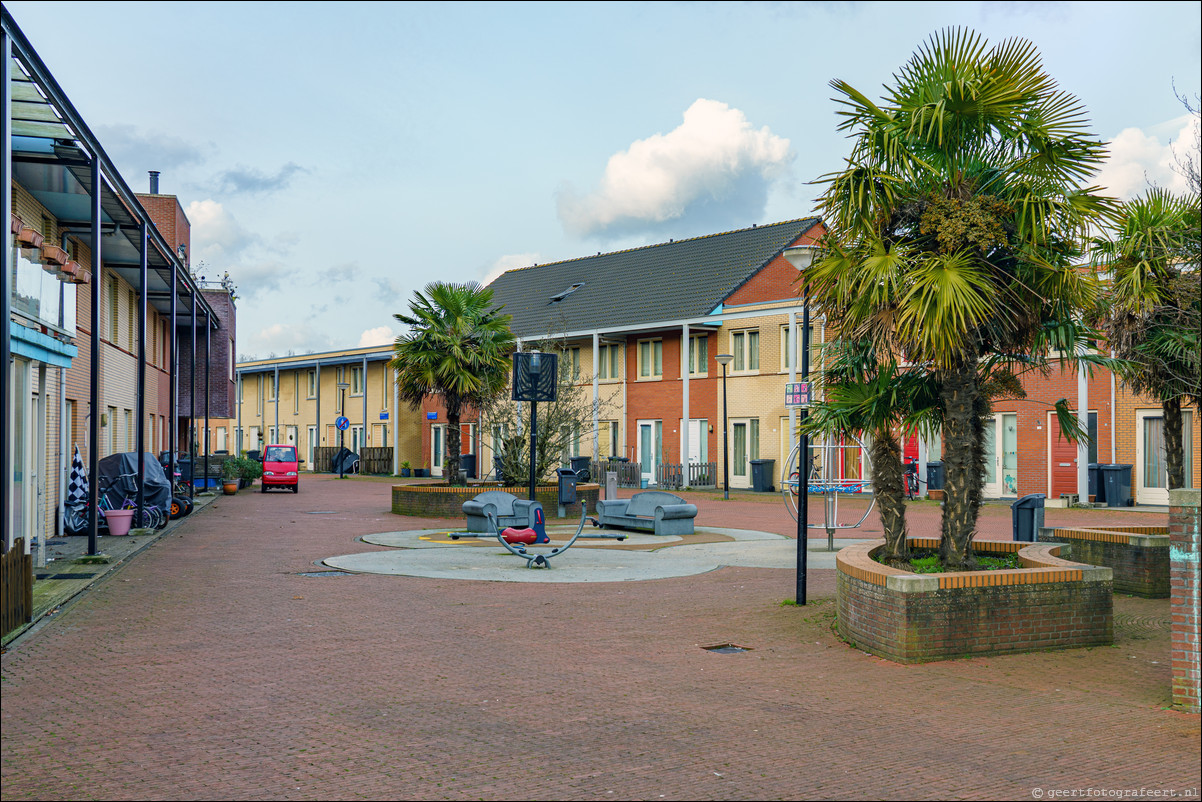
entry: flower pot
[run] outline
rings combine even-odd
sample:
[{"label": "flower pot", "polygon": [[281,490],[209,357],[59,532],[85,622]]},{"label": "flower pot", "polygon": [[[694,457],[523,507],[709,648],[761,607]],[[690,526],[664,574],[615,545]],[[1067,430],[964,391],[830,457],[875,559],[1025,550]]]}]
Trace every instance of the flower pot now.
[{"label": "flower pot", "polygon": [[411,476],[411,468],[400,468],[400,477],[407,478]]},{"label": "flower pot", "polygon": [[91,274],[90,269],[78,264],[75,274],[70,276],[66,280],[70,283],[80,285],[85,285],[90,282]]},{"label": "flower pot", "polygon": [[942,501],[944,498],[944,489],[928,489],[928,495],[929,499],[933,500]]},{"label": "flower pot", "polygon": [[25,226],[18,232],[16,237],[19,247],[26,249],[37,249],[41,247],[44,240],[43,236],[33,228]]},{"label": "flower pot", "polygon": [[134,510],[105,510],[104,512],[109,528],[110,535],[119,536],[127,535],[131,528]]},{"label": "flower pot", "polygon": [[423,468],[419,468],[417,469],[413,469],[414,477],[420,478],[424,478],[427,474],[427,470]]},{"label": "flower pot", "polygon": [[75,283],[80,271],[80,266],[78,262],[70,260],[60,268],[60,272],[64,280],[70,283]]},{"label": "flower pot", "polygon": [[223,493],[226,495],[233,495],[237,493],[241,482],[237,479],[230,479],[223,482]]},{"label": "flower pot", "polygon": [[68,260],[67,252],[62,248],[51,244],[42,244],[40,251],[43,264],[60,266],[65,265]]}]

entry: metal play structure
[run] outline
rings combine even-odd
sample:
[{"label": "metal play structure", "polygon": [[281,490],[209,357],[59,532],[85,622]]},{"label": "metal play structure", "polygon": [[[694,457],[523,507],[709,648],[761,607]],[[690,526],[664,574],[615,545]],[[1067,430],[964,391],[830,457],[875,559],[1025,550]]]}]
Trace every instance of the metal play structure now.
[{"label": "metal play structure", "polygon": [[[864,456],[863,472],[870,473],[871,468],[867,449],[861,441],[855,439],[851,442],[834,442],[811,446],[811,450],[816,452],[808,473],[807,493],[822,493],[824,501],[824,524],[807,523],[807,528],[825,528],[828,534],[829,546],[832,550],[835,530],[859,528],[875,507],[875,495],[862,516],[854,523],[839,523],[839,495],[871,493],[872,481],[848,474],[860,472],[849,468],[849,455]],[[798,515],[798,494],[800,486],[800,443],[793,447],[785,464],[781,479],[781,490],[791,516],[796,520]]]},{"label": "metal play structure", "polygon": [[[581,535],[587,518],[587,510],[582,500],[582,516],[576,533],[567,543],[544,552],[532,552],[527,550],[527,546],[539,542],[549,542],[545,540],[539,541],[534,539],[535,533],[533,529],[524,529],[520,530],[509,528],[500,531],[495,515],[489,510],[486,514],[488,524],[500,544],[509,552],[526,560],[526,568],[550,568],[550,559],[567,551]],[[524,534],[532,536],[528,542],[512,541],[513,536],[520,536]],[[506,538],[507,532],[512,538]]]}]

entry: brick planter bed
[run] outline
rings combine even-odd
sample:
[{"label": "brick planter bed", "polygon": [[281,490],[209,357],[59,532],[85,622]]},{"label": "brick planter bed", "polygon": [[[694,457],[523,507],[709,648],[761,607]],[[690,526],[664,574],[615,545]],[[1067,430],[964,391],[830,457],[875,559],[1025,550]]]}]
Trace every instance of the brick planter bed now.
[{"label": "brick planter bed", "polygon": [[[1017,552],[1025,568],[933,574],[916,574],[877,563],[872,555],[885,544],[879,540],[857,544],[840,551],[837,556],[837,616],[840,635],[858,648],[899,663],[920,663],[960,657],[993,655],[1044,649],[1102,645],[1113,643],[1113,582],[1111,569],[1068,561],[1057,556],[1069,546],[1049,543],[973,542],[978,554]],[[939,540],[930,538],[911,538],[912,548],[937,549]]]},{"label": "brick planter bed", "polygon": [[[465,488],[434,485],[393,485],[392,490],[392,510],[393,514],[421,517],[450,518],[464,518],[462,507],[464,502],[487,490],[503,490],[521,498],[528,498],[529,486],[504,486],[493,483],[473,485]],[[558,507],[558,487],[554,485],[536,486],[536,498],[542,505],[547,517],[554,517]],[[597,484],[577,484],[577,496],[586,502],[589,510],[595,515],[601,486]],[[580,504],[567,505],[566,512],[569,517],[580,516]]]},{"label": "brick planter bed", "polygon": [[1170,594],[1170,541],[1168,527],[1108,527],[1104,529],[1070,528],[1045,528],[1040,530],[1038,538],[1041,542],[1071,543],[1073,557],[1082,562],[1111,568],[1113,572],[1114,591],[1150,598],[1168,598]]}]

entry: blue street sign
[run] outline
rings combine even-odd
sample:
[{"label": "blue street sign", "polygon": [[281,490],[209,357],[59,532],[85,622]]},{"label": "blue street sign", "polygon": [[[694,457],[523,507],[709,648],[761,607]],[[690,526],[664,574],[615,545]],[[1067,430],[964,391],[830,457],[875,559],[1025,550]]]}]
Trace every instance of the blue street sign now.
[{"label": "blue street sign", "polygon": [[349,428],[350,423],[348,418],[344,416],[341,416],[336,419],[335,425],[338,430],[345,430]]},{"label": "blue street sign", "polygon": [[437,412],[427,412],[426,415],[427,420],[437,420],[438,414]]}]

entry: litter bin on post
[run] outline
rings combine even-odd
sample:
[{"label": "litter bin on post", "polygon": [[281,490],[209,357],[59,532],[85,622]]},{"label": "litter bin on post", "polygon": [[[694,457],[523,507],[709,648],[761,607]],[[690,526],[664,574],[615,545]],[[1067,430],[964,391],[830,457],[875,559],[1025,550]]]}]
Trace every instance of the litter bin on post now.
[{"label": "litter bin on post", "polygon": [[771,459],[758,459],[750,461],[752,476],[752,483],[754,492],[773,492],[774,488],[772,484],[773,473],[775,460]]},{"label": "litter bin on post", "polygon": [[942,461],[935,461],[927,463],[927,484],[928,490],[942,490],[944,487],[944,467]]},{"label": "litter bin on post", "polygon": [[460,454],[460,468],[466,478],[471,479],[476,479],[476,455],[471,453]]},{"label": "litter bin on post", "polygon": [[1013,539],[1016,541],[1035,542],[1038,535],[1039,529],[1043,527],[1045,494],[1030,494],[1019,499],[1012,504]]},{"label": "litter bin on post", "polygon": [[1100,484],[1105,484],[1106,503],[1108,507],[1127,507],[1132,506],[1131,483],[1132,466],[1120,464],[1103,464],[1098,466],[1101,473]]},{"label": "litter bin on post", "polygon": [[577,503],[577,477],[576,472],[569,468],[560,468],[556,470],[558,481],[558,517],[565,517],[565,506]]}]

